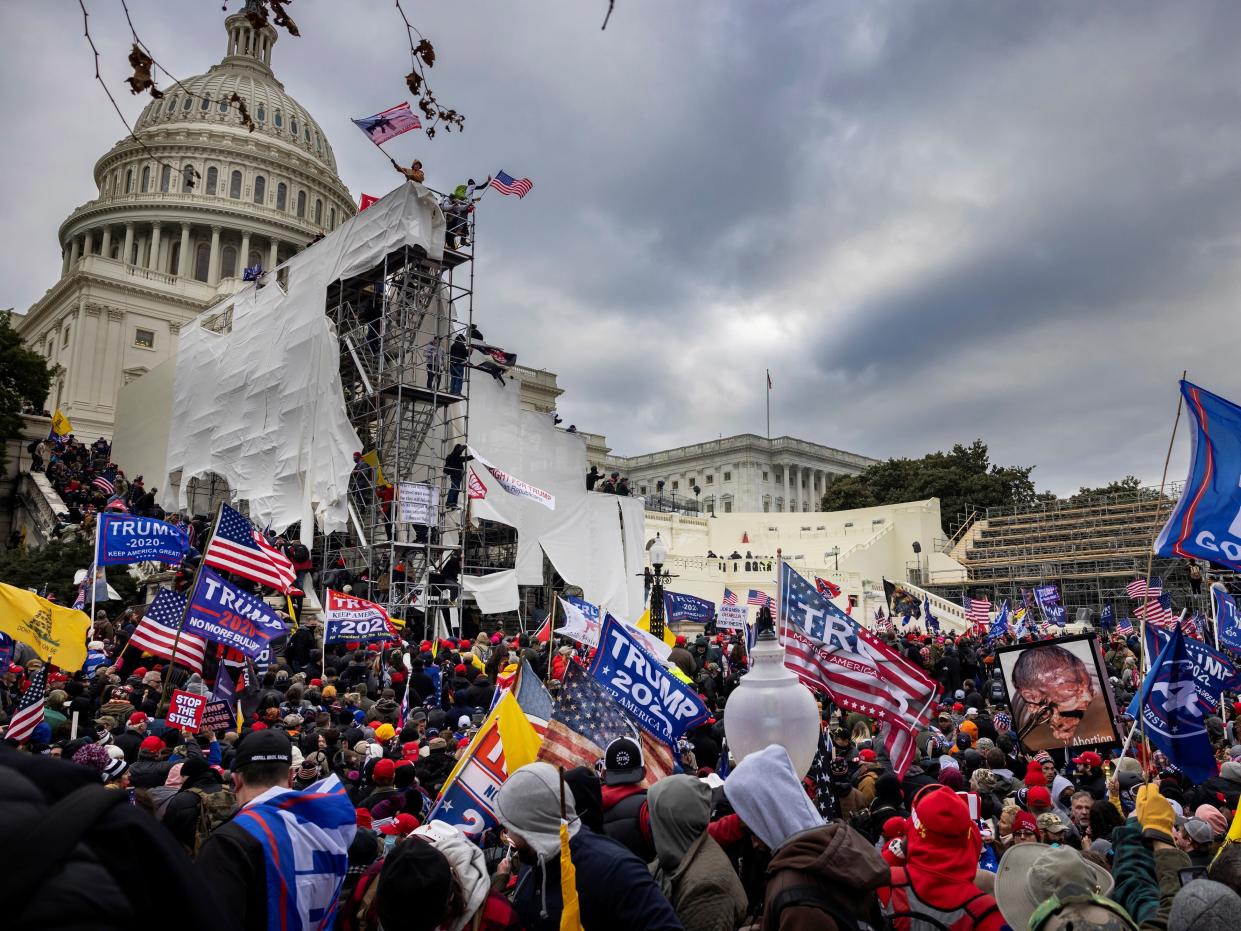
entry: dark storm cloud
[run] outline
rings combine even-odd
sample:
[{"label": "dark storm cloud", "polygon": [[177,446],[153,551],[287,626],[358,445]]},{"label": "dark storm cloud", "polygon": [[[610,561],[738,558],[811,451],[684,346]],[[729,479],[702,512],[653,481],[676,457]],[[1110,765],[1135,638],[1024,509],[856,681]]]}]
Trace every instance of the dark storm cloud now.
[{"label": "dark storm cloud", "polygon": [[[764,427],[765,367],[773,369],[773,430],[873,455],[914,455],[982,435],[1000,461],[1037,464],[1039,480],[1061,491],[1131,473],[1158,479],[1181,368],[1224,395],[1241,396],[1235,365],[1241,205],[1241,82],[1234,72],[1241,8],[1229,3],[685,2],[620,0],[607,32],[598,31],[604,3],[480,3],[419,5],[413,13],[440,53],[431,78],[443,101],[467,113],[467,132],[430,141],[409,134],[386,146],[400,160],[421,157],[439,188],[501,168],[536,181],[525,201],[490,194],[480,209],[476,318],[490,337],[518,351],[522,362],[559,373],[563,416],[629,454]],[[0,27],[24,38],[0,64],[7,88],[1,106],[12,140],[0,157],[9,185],[9,238],[0,258],[7,303],[27,307],[59,274],[55,230],[66,214],[92,196],[91,166],[122,134],[98,87],[72,6],[27,2],[0,6]],[[308,1],[296,11],[304,38],[281,37],[272,56],[280,80],[324,126],[350,191],[383,194],[397,181],[389,165],[346,121],[406,99],[404,34],[388,0]],[[132,1],[139,28],[160,59],[186,75],[204,71],[224,50],[219,3]],[[108,3],[88,3],[111,87],[123,79],[128,30]],[[29,94],[29,75],[43,79],[36,99]],[[142,106],[121,90],[128,115]]]}]

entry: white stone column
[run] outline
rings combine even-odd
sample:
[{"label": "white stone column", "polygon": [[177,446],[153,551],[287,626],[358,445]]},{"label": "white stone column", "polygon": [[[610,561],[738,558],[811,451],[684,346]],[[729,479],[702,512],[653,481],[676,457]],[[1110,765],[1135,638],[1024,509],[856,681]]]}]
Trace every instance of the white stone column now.
[{"label": "white stone column", "polygon": [[71,242],[70,259],[69,263],[71,267],[75,265],[80,257],[80,247],[78,238],[75,236]]},{"label": "white stone column", "polygon": [[110,225],[105,225],[103,228],[101,246],[101,255],[105,258],[110,258],[111,244],[111,238],[112,230]]},{"label": "white stone column", "polygon": [[248,257],[250,249],[250,231],[244,231],[242,235],[241,248],[238,261],[242,272],[237,274],[239,278],[244,273],[244,269],[248,266]]},{"label": "white stone column", "polygon": [[178,265],[175,274],[184,278],[189,274],[190,262],[190,235],[191,229],[189,223],[182,223],[180,227],[180,243],[178,259]]},{"label": "white stone column", "polygon": [[279,244],[277,240],[273,238],[270,243],[269,258],[269,262],[267,268],[268,271],[275,269],[278,263],[278,248]]},{"label": "white stone column", "polygon": [[122,257],[123,263],[130,264],[133,260],[134,226],[133,222],[127,222],[125,226],[124,249]]},{"label": "white stone column", "polygon": [[219,283],[221,256],[220,238],[222,227],[217,225],[210,228],[212,234],[210,248],[208,276],[208,283],[213,286]]},{"label": "white stone column", "polygon": [[86,256],[93,254],[94,237],[93,230],[88,230],[84,235],[83,255]]},{"label": "white stone column", "polygon": [[71,263],[71,249],[67,246],[62,246],[62,278],[68,275]]},{"label": "white stone column", "polygon": [[153,223],[152,228],[152,234],[148,268],[156,271],[160,271],[160,253],[162,237],[161,232],[162,224],[158,221]]},{"label": "white stone column", "polygon": [[790,467],[786,462],[782,466],[784,490],[784,497],[783,510],[786,512],[791,511],[791,491],[789,473]]}]

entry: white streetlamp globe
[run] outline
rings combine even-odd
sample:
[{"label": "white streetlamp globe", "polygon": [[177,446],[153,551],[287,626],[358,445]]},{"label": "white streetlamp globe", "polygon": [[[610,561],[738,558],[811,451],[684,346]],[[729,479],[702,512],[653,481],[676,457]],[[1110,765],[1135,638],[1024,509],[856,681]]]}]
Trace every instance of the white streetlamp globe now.
[{"label": "white streetlamp globe", "polygon": [[650,549],[650,559],[653,566],[661,566],[666,562],[667,550],[658,533]]},{"label": "white streetlamp globe", "polygon": [[820,717],[818,707],[811,693],[792,672],[784,666],[784,647],[775,639],[759,639],[752,651],[753,668],[742,677],[738,688],[729,696],[724,717],[726,739],[736,764],[751,753],[759,751],[772,744],[779,744],[785,748],[799,778],[806,775],[817,751],[820,732]]}]

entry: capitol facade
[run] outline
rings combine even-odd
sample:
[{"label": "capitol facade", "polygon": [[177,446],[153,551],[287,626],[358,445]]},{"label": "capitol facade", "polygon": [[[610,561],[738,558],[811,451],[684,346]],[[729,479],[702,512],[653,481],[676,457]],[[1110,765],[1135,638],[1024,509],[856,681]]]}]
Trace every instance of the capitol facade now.
[{"label": "capitol facade", "polygon": [[[226,56],[206,73],[165,87],[165,98],[151,101],[133,127],[139,142],[127,136],[98,160],[93,173],[99,196],[74,210],[59,228],[63,259],[61,278],[26,314],[12,319],[26,344],[60,367],[45,404],[68,415],[80,440],[112,435],[118,389],[175,354],[178,330],[202,311],[241,287],[244,268],[260,265],[268,271],[357,213],[353,199],[338,175],[333,151],[320,125],[286,91],[270,67],[278,32],[271,26],[255,29],[243,12],[226,17]],[[230,99],[236,93],[244,103],[255,128],[248,130]]]}]

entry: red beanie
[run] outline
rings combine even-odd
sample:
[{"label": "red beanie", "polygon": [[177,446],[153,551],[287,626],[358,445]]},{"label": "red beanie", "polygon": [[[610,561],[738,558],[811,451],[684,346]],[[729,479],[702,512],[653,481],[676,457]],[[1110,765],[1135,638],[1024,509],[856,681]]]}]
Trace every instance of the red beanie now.
[{"label": "red beanie", "polygon": [[931,874],[934,878],[943,881],[971,882],[976,872],[982,845],[981,835],[969,816],[969,810],[956,792],[940,784],[920,790],[912,805],[907,836],[909,864],[918,864],[919,871]]},{"label": "red beanie", "polygon": [[1045,786],[1034,786],[1029,788],[1026,799],[1027,805],[1031,810],[1037,805],[1042,809],[1052,809],[1052,802],[1050,792]]},{"label": "red beanie", "polygon": [[1047,781],[1041,766],[1037,761],[1030,761],[1024,779],[1025,786],[1030,787],[1039,786],[1046,787]]}]

